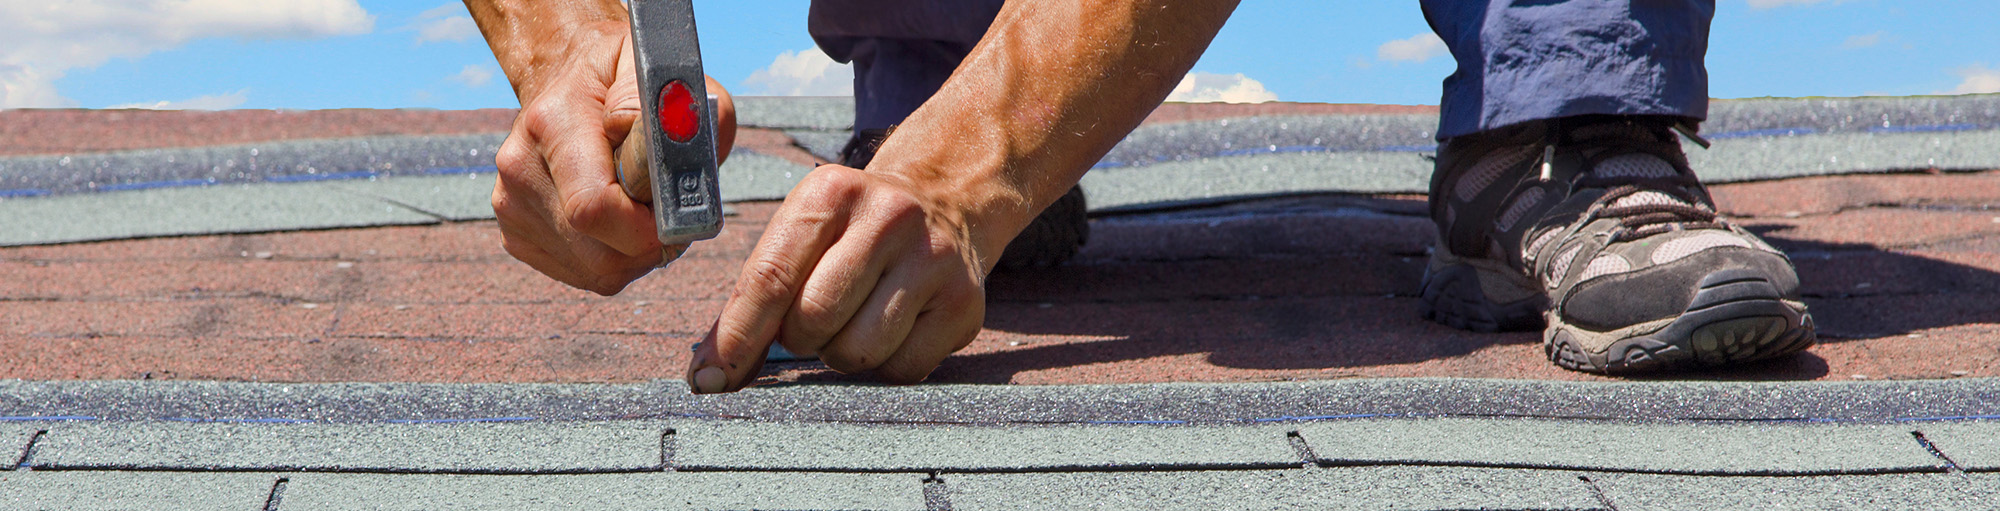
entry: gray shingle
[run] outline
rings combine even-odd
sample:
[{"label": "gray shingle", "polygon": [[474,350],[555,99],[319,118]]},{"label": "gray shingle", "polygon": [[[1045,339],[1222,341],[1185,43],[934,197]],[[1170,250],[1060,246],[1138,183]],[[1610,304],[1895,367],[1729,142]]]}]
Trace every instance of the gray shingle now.
[{"label": "gray shingle", "polygon": [[179,417],[248,420],[271,418],[338,422],[485,417],[534,417],[544,420],[585,420],[679,415],[750,417],[778,421],[913,422],[1047,422],[1173,420],[1211,422],[1353,415],[1494,415],[1540,417],[1595,417],[1645,421],[1702,418],[1754,420],[1812,419],[1859,421],[1989,414],[2000,407],[2000,379],[1975,379],[1833,382],[1711,382],[1689,381],[1597,382],[1434,378],[1393,378],[1221,384],[1201,383],[1086,385],[923,385],[915,386],[801,385],[757,387],[734,394],[695,396],[678,379],[635,384],[456,384],[386,383],[290,384],[177,380],[45,381],[0,381],[0,415],[86,415],[123,421]]},{"label": "gray shingle", "polygon": [[1769,477],[1678,476],[1643,474],[1591,474],[1590,478],[1618,510],[1687,510],[1746,509],[1769,510],[1902,509],[1991,509],[2000,502],[1980,488],[1982,482],[1951,474],[1907,474]]},{"label": "gray shingle", "polygon": [[1966,471],[1987,471],[2000,470],[2000,422],[1986,421],[1975,422],[1933,423],[1916,424],[1913,428],[1920,431],[1938,450]]},{"label": "gray shingle", "polygon": [[187,234],[225,233],[385,225],[435,224],[436,218],[379,200],[369,200],[342,191],[327,182],[224,185],[80,194],[37,198],[0,200],[0,246]]},{"label": "gray shingle", "polygon": [[1589,509],[1600,504],[1574,473],[1564,472],[1442,467],[1345,467],[1341,468],[1242,471],[1036,473],[1032,474],[947,474],[942,477],[953,510],[966,511],[997,509],[1128,509],[1152,511],[1174,509],[1454,509],[1489,508],[1514,509]]},{"label": "gray shingle", "polygon": [[793,139],[795,144],[817,157],[824,159],[830,162],[837,162],[841,151],[850,139],[852,134],[851,130],[822,130],[792,129],[785,130],[785,134]]},{"label": "gray shingle", "polygon": [[1400,192],[1421,192],[1427,189],[1432,164],[1414,152],[1356,151],[1349,152],[1280,153],[1173,161],[1142,166],[1095,169],[1086,174],[1081,182],[1092,210],[1167,206],[1250,196],[1315,192],[1389,193]]},{"label": "gray shingle", "polygon": [[833,423],[767,423],[740,421],[678,422],[672,466],[685,470],[730,470],[997,471],[1068,469],[1274,467],[1295,466],[1301,463],[1281,429],[1261,427],[1153,426],[1140,425],[1008,426],[865,425]]},{"label": "gray shingle", "polygon": [[41,429],[40,425],[20,424],[10,424],[0,428],[0,469],[11,469],[15,468],[16,463],[22,460],[30,443]]},{"label": "gray shingle", "polygon": [[1943,470],[1942,462],[1927,452],[1909,433],[1909,429],[1893,426],[1851,424],[1837,425],[1788,423],[1626,423],[1505,418],[1487,419],[1359,420],[1324,422],[1302,426],[1299,431],[1323,464],[1431,464],[1586,469],[1696,474],[1797,474]]},{"label": "gray shingle", "polygon": [[812,168],[775,157],[747,151],[738,151],[732,153],[718,172],[719,186],[724,202],[734,202],[752,200],[781,200]]},{"label": "gray shingle", "polygon": [[58,155],[22,156],[0,156],[0,190],[30,188],[57,194],[99,192],[119,189],[172,187],[194,185],[365,179],[377,176],[415,176],[474,171],[492,172],[496,153],[507,133],[485,133],[458,135],[401,135],[289,140],[202,147],[182,147]]},{"label": "gray shingle", "polygon": [[737,111],[738,125],[750,127],[780,129],[851,130],[855,114],[852,97],[777,97],[735,96],[733,101]]},{"label": "gray shingle", "polygon": [[1691,166],[1704,181],[1712,183],[1851,173],[1865,173],[1913,169],[1985,170],[2000,167],[2000,130],[1897,133],[1847,133],[1807,136],[1717,140],[1711,150],[1703,150],[1690,144],[1685,146]]},{"label": "gray shingle", "polygon": [[496,180],[496,173],[468,173],[456,175],[400,177],[330,182],[334,187],[356,195],[394,203],[451,221],[464,221],[494,218],[490,199]]},{"label": "gray shingle", "polygon": [[550,510],[773,509],[855,509],[924,510],[921,476],[908,474],[696,473],[668,473],[498,476],[479,475],[299,474],[286,485],[279,510],[422,510]]},{"label": "gray shingle", "polygon": [[119,511],[183,510],[190,511],[261,511],[264,507],[278,476],[266,474],[236,473],[136,472],[61,472],[15,471],[0,473],[0,507],[8,510]]},{"label": "gray shingle", "polygon": [[564,472],[642,470],[660,467],[663,427],[656,423],[565,423],[543,422],[419,424],[320,424],[143,422],[79,422],[52,426],[36,446],[29,465],[37,468],[154,469],[447,471],[454,472]]}]

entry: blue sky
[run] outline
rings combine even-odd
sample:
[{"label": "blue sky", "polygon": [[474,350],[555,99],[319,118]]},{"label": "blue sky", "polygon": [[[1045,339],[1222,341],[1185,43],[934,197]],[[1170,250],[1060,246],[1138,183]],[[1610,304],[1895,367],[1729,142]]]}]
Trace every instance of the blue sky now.
[{"label": "blue sky", "polygon": [[[0,29],[0,106],[263,108],[479,108],[516,106],[503,76],[457,2],[348,0],[205,0],[199,13],[158,0],[0,0],[0,19],[29,20],[24,28]],[[1715,97],[1901,95],[2000,91],[2000,3],[1989,0],[1719,0],[1708,62]],[[1436,104],[1439,82],[1454,66],[1429,33],[1415,2],[1367,0],[1245,0],[1198,65],[1179,97],[1325,102]],[[808,0],[699,0],[696,5],[708,72],[740,94],[839,93],[847,79],[815,50],[804,29]]]}]

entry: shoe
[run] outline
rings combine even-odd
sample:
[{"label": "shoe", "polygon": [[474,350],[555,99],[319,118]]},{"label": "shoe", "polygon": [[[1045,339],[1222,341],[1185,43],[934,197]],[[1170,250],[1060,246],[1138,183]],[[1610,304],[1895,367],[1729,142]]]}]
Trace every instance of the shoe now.
[{"label": "shoe", "polygon": [[[1080,186],[1076,186],[1037,216],[1004,250],[996,266],[996,270],[1011,270],[1027,268],[1056,266],[1073,257],[1088,240],[1089,228],[1085,196]],[[870,129],[858,131],[841,150],[840,157],[843,165],[858,169],[866,167],[892,130]]]},{"label": "shoe", "polygon": [[1775,357],[1803,350],[1816,341],[1814,324],[1798,294],[1796,270],[1784,253],[1718,215],[1709,194],[1690,169],[1675,134],[1675,117],[1587,116],[1532,123],[1446,141],[1440,148],[1430,190],[1430,211],[1440,233],[1424,278],[1421,311],[1426,318],[1458,328],[1480,331],[1542,329],[1546,354],[1554,363],[1573,370],[1625,374],[1721,366]]}]

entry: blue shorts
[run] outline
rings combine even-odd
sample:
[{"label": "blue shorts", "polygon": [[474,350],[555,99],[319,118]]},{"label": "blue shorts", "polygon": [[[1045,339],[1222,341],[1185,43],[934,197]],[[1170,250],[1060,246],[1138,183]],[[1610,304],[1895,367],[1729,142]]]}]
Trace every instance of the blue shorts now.
[{"label": "blue shorts", "polygon": [[[1442,139],[1532,121],[1588,114],[1633,114],[1678,116],[1698,120],[1706,118],[1708,94],[1704,59],[1715,0],[1422,0],[1423,14],[1459,63],[1456,71],[1444,80],[1438,137]],[[854,63],[858,129],[882,128],[898,123],[935,92],[979,39],[1001,7],[1002,0],[814,0],[809,17],[808,29],[821,48],[837,61]]]}]

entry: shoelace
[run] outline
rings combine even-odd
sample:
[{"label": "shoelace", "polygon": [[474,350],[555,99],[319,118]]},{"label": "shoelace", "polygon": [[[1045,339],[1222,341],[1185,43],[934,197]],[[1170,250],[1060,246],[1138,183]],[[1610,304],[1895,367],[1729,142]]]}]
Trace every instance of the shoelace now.
[{"label": "shoelace", "polygon": [[[1722,229],[1725,225],[1716,212],[1698,205],[1700,201],[1684,190],[1680,179],[1649,179],[1634,183],[1615,186],[1596,202],[1588,214],[1589,218],[1612,218],[1620,220],[1620,228],[1614,231],[1612,242],[1625,242],[1674,231],[1698,229]],[[1675,202],[1641,204],[1622,206],[1615,205],[1619,200],[1644,192],[1662,193],[1679,200]]]},{"label": "shoelace", "polygon": [[[1613,232],[1612,242],[1624,242],[1681,230],[1727,228],[1716,212],[1687,190],[1701,187],[1699,181],[1691,174],[1676,168],[1672,177],[1636,177],[1602,178],[1592,174],[1583,175],[1572,185],[1579,188],[1605,188],[1605,194],[1594,201],[1582,224],[1598,218],[1618,219],[1621,227]],[[1672,143],[1647,141],[1655,135],[1648,128],[1634,124],[1623,124],[1616,126],[1598,126],[1593,129],[1580,129],[1571,133],[1587,132],[1594,136],[1579,137],[1573,142],[1585,144],[1597,143],[1612,147],[1592,157],[1592,167],[1615,156],[1630,154],[1647,154],[1668,162],[1673,160],[1667,155],[1676,148],[1660,147]],[[1648,192],[1667,195],[1672,201],[1619,206],[1620,200]]]}]

